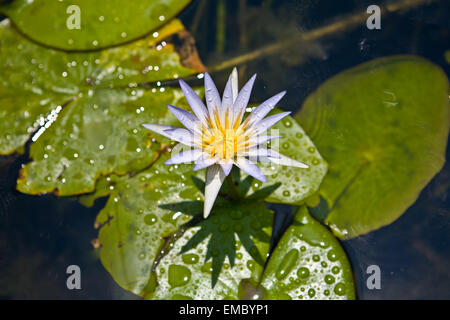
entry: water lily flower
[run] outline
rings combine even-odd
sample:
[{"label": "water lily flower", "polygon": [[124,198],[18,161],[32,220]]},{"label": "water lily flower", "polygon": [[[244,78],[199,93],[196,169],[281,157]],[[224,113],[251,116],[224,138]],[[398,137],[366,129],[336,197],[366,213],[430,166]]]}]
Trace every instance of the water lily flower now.
[{"label": "water lily flower", "polygon": [[244,116],[256,76],[255,74],[238,92],[238,77],[236,68],[234,68],[225,87],[222,100],[213,81],[208,73],[204,74],[206,106],[190,86],[180,79],[179,84],[194,114],[182,109],[168,104],[169,109],[186,128],[181,128],[165,125],[143,123],[144,127],[191,148],[174,155],[164,163],[169,165],[194,162],[194,171],[206,168],[206,176],[204,210],[203,214],[206,219],[212,208],[221,187],[225,179],[230,173],[233,165],[235,165],[246,173],[263,182],[267,181],[265,176],[254,162],[259,161],[271,162],[281,165],[307,168],[307,165],[283,155],[271,149],[266,148],[267,142],[280,137],[267,135],[267,130],[291,112],[284,112],[265,117],[287,92],[284,91],[270,98],[254,109],[244,120]]}]

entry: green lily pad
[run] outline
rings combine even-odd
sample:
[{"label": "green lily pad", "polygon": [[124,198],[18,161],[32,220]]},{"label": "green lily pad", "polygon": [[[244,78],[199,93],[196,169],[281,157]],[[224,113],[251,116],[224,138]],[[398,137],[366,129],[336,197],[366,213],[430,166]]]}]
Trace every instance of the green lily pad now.
[{"label": "green lily pad", "polygon": [[443,166],[449,127],[449,118],[448,79],[439,67],[421,58],[410,56],[395,56],[375,60],[343,72],[327,81],[315,92],[308,97],[296,118],[315,143],[329,164],[329,171],[320,188],[320,194],[327,202],[329,213],[325,221],[340,238],[353,237],[377,229],[394,221],[416,200],[421,190]]},{"label": "green lily pad", "polygon": [[276,136],[278,135],[283,137],[271,141],[270,147],[280,153],[294,159],[307,164],[310,168],[300,168],[283,166],[271,163],[262,163],[258,165],[266,176],[268,180],[265,184],[257,180],[252,181],[250,194],[266,189],[270,191],[269,195],[266,199],[267,202],[290,204],[301,204],[307,198],[315,193],[319,188],[321,182],[327,171],[327,164],[322,157],[314,144],[301,127],[294,119],[288,116],[274,126],[270,134]]},{"label": "green lily pad", "polygon": [[[40,126],[44,125],[50,115],[52,110],[57,110],[61,103],[70,100],[71,96],[67,94],[47,91],[43,90],[37,93],[30,91],[25,93],[22,89],[17,89],[20,94],[16,93],[13,87],[7,89],[3,86],[0,86],[0,116],[1,120],[0,125],[0,154],[7,155],[14,153],[23,153],[25,144],[29,140],[32,133],[37,131]],[[2,71],[5,69],[0,67]],[[0,45],[0,52],[2,50]]]},{"label": "green lily pad", "polygon": [[355,290],[351,268],[345,253],[338,241],[327,228],[322,225],[311,217],[306,207],[302,207],[296,215],[293,223],[284,234],[271,256],[264,272],[260,286],[264,289],[263,299],[322,299],[355,299]]},{"label": "green lily pad", "polygon": [[[108,201],[96,219],[96,226],[100,228],[99,233],[100,256],[102,263],[118,284],[124,288],[138,295],[144,295],[148,292],[153,290],[154,282],[152,275],[153,264],[163,248],[166,238],[177,232],[183,224],[187,222],[196,214],[202,212],[202,195],[193,182],[191,175],[192,170],[191,165],[166,166],[162,163],[169,158],[166,154],[162,156],[153,166],[130,178],[126,176],[112,176],[101,179],[97,187],[99,191],[103,186],[103,192],[95,194],[102,197],[109,193]],[[183,211],[174,211],[164,208],[163,205],[174,204],[182,203]]]},{"label": "green lily pad", "polygon": [[273,213],[267,209],[264,202],[244,200],[215,206],[210,217],[197,225],[187,230],[184,235],[173,243],[173,247],[159,262],[155,273],[157,285],[152,293],[148,294],[145,298],[160,299],[176,299],[180,297],[194,299],[246,299],[250,298],[245,290],[246,283],[258,284],[261,276],[268,251],[273,220]]},{"label": "green lily pad", "polygon": [[[0,128],[0,154],[9,154],[15,151],[20,151],[33,130],[41,123],[45,123],[50,112],[80,96],[92,96],[94,88],[119,88],[135,87],[140,83],[161,81],[190,75],[196,70],[184,67],[180,61],[180,57],[173,44],[169,42],[158,50],[158,46],[165,38],[174,37],[184,30],[183,26],[178,20],[174,20],[159,31],[158,37],[151,36],[124,46],[90,53],[68,53],[50,49],[37,45],[20,35],[10,24],[9,20],[3,20],[0,24],[0,71],[2,75],[0,88],[2,124]],[[3,125],[4,120],[8,122]]]},{"label": "green lily pad", "polygon": [[[178,20],[174,20],[161,29],[157,38],[152,36],[120,47],[86,53],[68,53],[39,46],[23,37],[5,21],[0,24],[0,72],[2,76],[0,95],[2,121],[0,125],[0,142],[2,155],[23,151],[23,146],[32,134],[30,156],[33,160],[22,169],[17,188],[23,192],[36,194],[54,191],[61,195],[70,195],[93,191],[96,178],[114,172],[118,174],[138,171],[149,165],[157,155],[161,147],[158,142],[168,143],[168,139],[154,136],[140,126],[144,122],[157,122],[167,124],[179,123],[167,109],[167,104],[175,104],[181,107],[188,107],[181,90],[160,85],[159,81],[190,75],[197,71],[183,66],[173,44],[168,41],[160,48],[161,39],[183,32],[183,27]],[[144,87],[138,85],[144,82],[157,82],[154,86]]]},{"label": "green lily pad", "polygon": [[148,121],[173,124],[177,122],[168,111],[167,104],[186,105],[181,92],[177,89],[168,88],[162,93],[158,91],[154,93],[150,90],[137,88],[133,89],[99,89],[91,96],[82,97],[72,102],[61,111],[55,124],[45,131],[30,147],[30,156],[34,160],[23,167],[17,186],[19,191],[30,194],[54,192],[60,195],[74,195],[93,191],[98,177],[114,172],[120,175],[130,172],[137,172],[151,164],[165,146],[161,137],[149,133],[141,124]]},{"label": "green lily pad", "polygon": [[[180,165],[168,166],[163,164],[170,156],[164,153],[151,167],[132,177],[112,175],[99,180],[94,194],[82,196],[82,202],[90,206],[97,197],[108,196],[108,201],[96,219],[96,227],[100,229],[98,241],[102,263],[118,284],[135,294],[154,299],[172,299],[181,296],[189,296],[193,298],[205,298],[215,292],[217,298],[238,298],[240,280],[257,282],[262,273],[262,269],[269,246],[273,215],[261,201],[244,201],[232,204],[222,198],[218,199],[209,219],[203,220],[202,216],[203,204],[203,189],[197,184],[204,175],[204,171],[196,172],[192,171],[192,165]],[[193,281],[185,284],[185,277]],[[200,290],[195,289],[200,281]],[[211,261],[204,263],[206,258]]]},{"label": "green lily pad", "polygon": [[47,46],[68,50],[81,50],[98,49],[131,41],[143,36],[158,28],[175,16],[188,4],[191,0],[144,0],[133,2],[122,0],[98,0],[94,3],[90,0],[55,1],[51,0],[30,1],[26,0],[15,0],[10,2],[0,5],[0,12],[8,16],[20,30],[24,34],[36,41]]}]

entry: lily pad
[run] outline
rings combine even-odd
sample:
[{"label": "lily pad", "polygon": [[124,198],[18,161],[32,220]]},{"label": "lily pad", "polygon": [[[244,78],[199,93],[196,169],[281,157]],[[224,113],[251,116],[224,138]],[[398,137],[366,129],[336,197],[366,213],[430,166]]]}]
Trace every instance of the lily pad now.
[{"label": "lily pad", "polygon": [[[120,174],[143,169],[152,162],[160,148],[157,142],[169,142],[159,137],[154,137],[141,127],[141,123],[150,121],[168,124],[178,123],[174,116],[167,111],[167,104],[175,104],[182,107],[188,107],[180,89],[162,86],[159,81],[190,75],[198,71],[184,66],[174,45],[168,40],[162,45],[164,38],[176,36],[185,29],[177,19],[161,28],[157,37],[151,36],[120,47],[85,53],[68,53],[39,46],[20,35],[6,20],[0,24],[0,72],[2,76],[2,85],[0,91],[2,122],[0,126],[0,142],[2,155],[23,151],[23,145],[32,136],[30,156],[33,160],[22,169],[17,188],[23,192],[36,194],[54,191],[61,195],[70,195],[93,191],[96,178],[113,172]],[[145,82],[158,83],[144,87],[138,85]]]},{"label": "lily pad", "polygon": [[[222,198],[218,199],[209,219],[203,220],[202,216],[203,204],[202,188],[198,184],[205,172],[192,172],[192,165],[180,165],[168,166],[163,164],[170,156],[164,153],[151,167],[132,177],[114,175],[100,179],[96,187],[96,193],[82,197],[82,203],[90,205],[97,197],[108,196],[108,201],[96,219],[96,227],[100,228],[98,241],[102,263],[118,284],[124,288],[146,298],[161,299],[172,299],[181,296],[189,296],[193,298],[211,298],[214,291],[216,298],[238,298],[240,280],[249,279],[256,284],[261,274],[269,247],[273,215],[261,201],[244,201],[236,203],[230,203]],[[200,282],[200,290],[195,289]],[[185,281],[186,276],[192,281]]]},{"label": "lily pad", "polygon": [[44,132],[30,147],[30,156],[34,160],[23,167],[17,186],[19,191],[32,194],[54,192],[60,195],[74,195],[93,191],[98,177],[114,172],[120,175],[130,172],[137,172],[151,164],[165,146],[161,137],[152,135],[140,125],[149,119],[156,122],[173,124],[177,122],[168,111],[166,105],[170,104],[187,105],[178,89],[167,88],[163,93],[139,88],[132,89],[97,89],[92,96],[81,97],[67,105],[59,114],[56,123]]},{"label": "lily pad", "polygon": [[[270,135],[281,136],[280,139],[271,140],[270,147],[276,151],[282,154],[306,164],[309,165],[309,169],[283,166],[272,163],[268,164],[258,164],[269,181],[264,184],[254,179],[251,185],[251,189],[249,195],[261,190],[274,188],[266,199],[267,202],[281,203],[286,204],[301,204],[308,197],[314,194],[319,188],[321,182],[327,171],[327,164],[322,157],[314,144],[301,127],[293,118],[288,116],[274,126],[270,131]],[[273,187],[278,185],[280,187]]]},{"label": "lily pad", "polygon": [[0,5],[0,12],[8,16],[20,30],[24,34],[39,43],[53,47],[68,50],[82,50],[97,49],[120,44],[139,38],[158,28],[175,16],[188,4],[191,0],[144,0],[133,2],[122,0],[96,0],[94,5],[91,0],[56,1],[50,0],[30,1],[26,0],[15,0]]},{"label": "lily pad", "polygon": [[312,218],[305,207],[302,207],[295,216],[293,224],[286,231],[272,254],[262,277],[261,286],[264,290],[263,299],[322,299],[355,299],[355,289],[350,265],[345,253],[338,241],[328,229]]},{"label": "lily pad", "polygon": [[[109,194],[108,201],[96,219],[96,225],[99,229],[100,258],[104,266],[120,286],[138,295],[144,295],[148,292],[153,290],[155,280],[152,275],[152,270],[155,260],[163,249],[166,239],[179,231],[181,226],[202,210],[202,195],[191,179],[192,168],[188,165],[166,166],[162,163],[168,159],[168,155],[163,155],[153,166],[130,178],[126,176],[113,176],[101,179],[97,188],[105,191],[95,195],[102,196]],[[183,203],[184,212],[166,209],[161,205]]]},{"label": "lily pad", "polygon": [[327,202],[329,212],[325,221],[340,238],[349,238],[377,229],[394,221],[416,200],[421,190],[443,166],[449,128],[449,118],[448,79],[439,67],[419,57],[407,56],[395,56],[375,60],[343,72],[327,81],[315,92],[308,97],[296,118],[317,146],[329,164],[329,171],[320,188],[320,194]]},{"label": "lily pad", "polygon": [[176,240],[170,250],[161,260],[156,268],[156,278],[157,284],[153,293],[148,294],[145,298],[160,299],[176,299],[182,297],[186,299],[246,299],[250,298],[245,290],[246,283],[258,283],[262,274],[264,264],[268,253],[273,219],[273,213],[267,209],[264,202],[244,200],[215,206],[210,217],[191,228],[187,230],[181,238]]},{"label": "lily pad", "polygon": [[[69,94],[60,93],[41,90],[38,94],[31,91],[27,92],[23,90],[17,89],[22,94],[16,94],[13,86],[6,88],[0,85],[0,116],[1,120],[0,125],[0,154],[7,155],[14,153],[23,153],[25,144],[29,140],[32,133],[37,131],[40,126],[44,125],[53,110],[58,110],[62,103],[71,99]],[[3,78],[6,73],[2,73]],[[0,51],[2,50],[0,45]],[[4,71],[5,69],[0,67]]]}]

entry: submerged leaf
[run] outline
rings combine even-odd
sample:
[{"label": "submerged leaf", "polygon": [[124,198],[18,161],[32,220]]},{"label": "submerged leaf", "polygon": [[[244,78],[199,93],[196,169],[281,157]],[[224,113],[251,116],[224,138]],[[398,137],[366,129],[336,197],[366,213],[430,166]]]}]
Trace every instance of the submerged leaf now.
[{"label": "submerged leaf", "polygon": [[329,173],[325,178],[320,189],[320,194],[328,202],[329,214],[325,221],[340,238],[353,237],[377,229],[394,221],[416,200],[421,190],[442,167],[445,160],[445,153],[449,127],[448,79],[439,67],[421,58],[409,56],[395,56],[372,61],[343,72],[324,83],[316,92],[309,96],[300,112],[296,117],[329,163]]},{"label": "submerged leaf", "polygon": [[0,11],[10,17],[23,34],[38,42],[48,46],[68,50],[85,50],[102,48],[127,42],[143,36],[156,29],[171,19],[188,4],[191,0],[143,0],[131,2],[126,0],[96,0],[94,6],[91,0],[73,0],[69,2],[46,0],[33,1],[25,0],[15,0],[0,5]]}]

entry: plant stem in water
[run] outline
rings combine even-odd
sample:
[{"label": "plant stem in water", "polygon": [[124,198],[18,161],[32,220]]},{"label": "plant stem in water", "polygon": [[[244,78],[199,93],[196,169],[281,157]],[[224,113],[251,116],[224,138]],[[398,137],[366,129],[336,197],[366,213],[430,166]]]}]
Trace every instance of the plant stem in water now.
[{"label": "plant stem in water", "polygon": [[219,0],[217,4],[217,20],[216,41],[216,51],[220,53],[224,52],[225,45],[226,29],[226,5],[225,0]]},{"label": "plant stem in water", "polygon": [[[364,27],[368,14],[364,11],[344,16],[337,21],[319,28],[303,32],[300,37],[294,37],[290,39],[280,41],[255,50],[219,63],[215,65],[208,67],[209,72],[215,72],[231,68],[235,66],[243,64],[253,60],[276,54],[298,44],[299,41],[315,41],[334,34],[338,34],[352,28],[359,26]],[[420,5],[428,4],[439,0],[402,0],[387,4],[381,8],[381,15],[394,12],[412,9]]]}]

